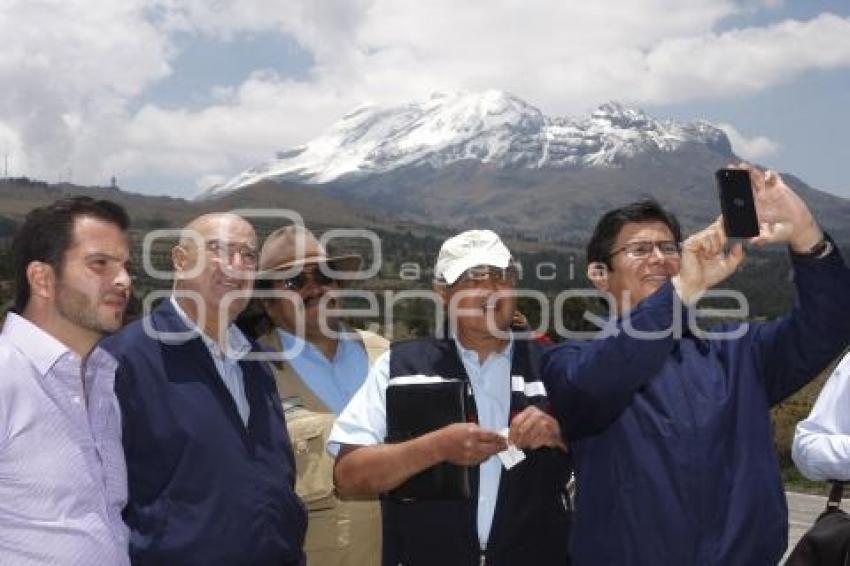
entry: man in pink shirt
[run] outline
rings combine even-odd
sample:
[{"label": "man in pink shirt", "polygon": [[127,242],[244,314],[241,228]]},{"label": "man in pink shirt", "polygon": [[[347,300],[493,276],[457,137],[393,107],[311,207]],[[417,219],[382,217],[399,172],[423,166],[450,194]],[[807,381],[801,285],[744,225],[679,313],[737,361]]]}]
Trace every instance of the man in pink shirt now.
[{"label": "man in pink shirt", "polygon": [[53,564],[122,566],[128,564],[128,531],[120,516],[127,499],[126,470],[121,442],[120,413],[113,389],[116,362],[112,356],[95,345],[103,335],[120,329],[130,290],[127,213],[116,203],[75,196],[29,212],[13,243],[16,295],[14,309],[7,314],[0,339],[0,563],[18,566]]}]

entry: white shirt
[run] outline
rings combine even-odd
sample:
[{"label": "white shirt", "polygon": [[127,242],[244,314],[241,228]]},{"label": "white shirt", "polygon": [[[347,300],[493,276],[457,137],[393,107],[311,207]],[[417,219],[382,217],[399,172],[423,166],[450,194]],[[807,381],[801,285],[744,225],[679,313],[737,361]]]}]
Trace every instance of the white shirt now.
[{"label": "white shirt", "polygon": [[251,344],[235,324],[230,324],[227,329],[227,351],[223,352],[216,342],[207,336],[188,316],[182,309],[172,295],[170,299],[175,310],[190,330],[196,331],[207,347],[220,377],[233,398],[242,421],[247,426],[250,415],[250,406],[245,391],[243,374],[238,362],[251,351]]},{"label": "white shirt", "polygon": [[121,436],[120,410],[114,392],[115,359],[103,349],[97,347],[87,356],[84,366],[79,355],[27,319],[8,313],[0,337],[0,566],[87,565],[129,566],[128,530],[120,514],[127,501],[127,475]]},{"label": "white shirt", "polygon": [[803,475],[812,480],[850,480],[850,353],[848,353],[836,367],[824,386],[808,418],[798,423],[792,449],[792,458]]},{"label": "white shirt", "polygon": [[[390,350],[377,359],[363,385],[342,412],[332,428],[327,443],[328,452],[336,457],[342,444],[367,446],[383,443],[386,435],[386,390],[389,380]],[[510,415],[512,342],[501,352],[492,354],[480,365],[477,352],[463,348],[459,342],[454,340],[472,387],[480,426],[493,431],[500,431],[508,426]],[[477,526],[479,541],[483,549],[488,540],[497,501],[501,472],[501,463],[497,456],[492,456],[479,465],[479,487],[477,513]]]}]

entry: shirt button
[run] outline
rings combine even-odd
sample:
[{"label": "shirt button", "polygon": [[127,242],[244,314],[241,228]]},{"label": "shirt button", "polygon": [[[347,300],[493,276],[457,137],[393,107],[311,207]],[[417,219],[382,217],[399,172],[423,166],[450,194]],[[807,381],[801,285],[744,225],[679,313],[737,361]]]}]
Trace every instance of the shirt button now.
[{"label": "shirt button", "polygon": [[80,404],[81,400],[79,396],[74,395],[71,399],[74,404]]}]

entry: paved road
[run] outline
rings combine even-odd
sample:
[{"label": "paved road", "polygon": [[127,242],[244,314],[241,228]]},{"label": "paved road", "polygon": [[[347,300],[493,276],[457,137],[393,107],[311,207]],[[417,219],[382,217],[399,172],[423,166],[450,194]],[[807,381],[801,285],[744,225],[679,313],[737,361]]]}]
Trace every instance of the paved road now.
[{"label": "paved road", "polygon": [[824,510],[826,503],[826,497],[792,492],[787,492],[787,496],[789,511],[789,553],[799,539],[812,524],[817,516]]}]

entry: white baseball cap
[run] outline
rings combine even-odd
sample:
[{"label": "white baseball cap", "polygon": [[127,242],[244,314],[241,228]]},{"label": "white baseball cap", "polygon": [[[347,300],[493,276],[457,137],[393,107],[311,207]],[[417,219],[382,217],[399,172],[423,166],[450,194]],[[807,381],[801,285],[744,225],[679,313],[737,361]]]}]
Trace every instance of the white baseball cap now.
[{"label": "white baseball cap", "polygon": [[475,266],[484,265],[506,269],[511,263],[511,253],[501,240],[497,234],[489,230],[469,230],[448,239],[442,244],[436,263],[434,273],[436,279],[444,281],[450,285],[455,283],[460,276],[467,270]]}]

